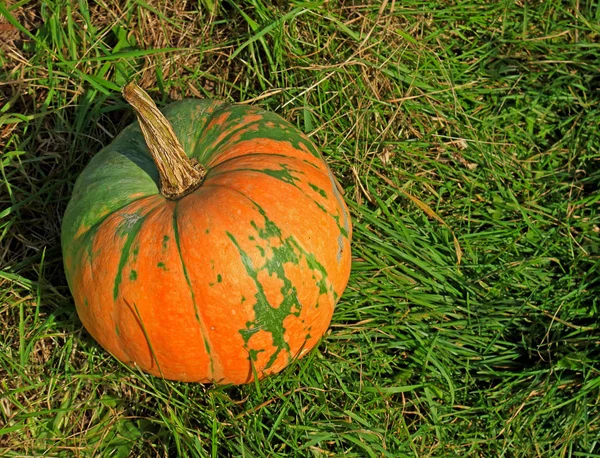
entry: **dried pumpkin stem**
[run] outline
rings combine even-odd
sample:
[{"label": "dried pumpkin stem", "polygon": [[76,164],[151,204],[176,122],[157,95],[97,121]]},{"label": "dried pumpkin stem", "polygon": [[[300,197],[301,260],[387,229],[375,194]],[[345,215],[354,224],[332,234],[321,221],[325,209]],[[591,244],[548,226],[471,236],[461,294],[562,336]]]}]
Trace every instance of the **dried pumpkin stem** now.
[{"label": "dried pumpkin stem", "polygon": [[135,83],[131,82],[123,88],[122,94],[125,99],[134,109],[144,138],[160,175],[160,191],[167,198],[174,199],[184,196],[199,186],[205,174],[205,170],[200,164],[192,162],[187,156],[175,134],[169,122],[159,110],[148,94]]}]

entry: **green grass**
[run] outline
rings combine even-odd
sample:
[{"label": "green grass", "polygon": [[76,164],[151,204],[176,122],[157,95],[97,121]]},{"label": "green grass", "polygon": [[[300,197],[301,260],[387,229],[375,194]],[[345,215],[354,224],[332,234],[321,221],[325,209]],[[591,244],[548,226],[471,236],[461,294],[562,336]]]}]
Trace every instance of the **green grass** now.
[{"label": "green grass", "polygon": [[[0,174],[0,456],[379,457],[538,457],[600,457],[600,193],[600,5],[590,0],[440,2],[411,0],[400,2],[265,2],[261,0],[176,2],[62,0],[1,4],[0,51]],[[279,113],[312,136],[345,189],[354,220],[353,270],[349,286],[338,305],[330,329],[318,348],[281,374],[245,387],[217,387],[168,382],[138,373],[116,362],[92,340],[79,323],[64,276],[59,242],[60,222],[75,179],[92,156],[134,118],[119,94],[121,85],[135,77],[160,104],[188,95],[254,103]]]}]

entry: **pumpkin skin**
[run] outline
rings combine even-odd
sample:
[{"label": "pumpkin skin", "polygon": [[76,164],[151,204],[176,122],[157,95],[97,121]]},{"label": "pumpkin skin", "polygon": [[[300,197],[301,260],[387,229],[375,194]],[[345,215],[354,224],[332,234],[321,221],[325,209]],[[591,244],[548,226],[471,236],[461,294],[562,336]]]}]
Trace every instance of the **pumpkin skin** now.
[{"label": "pumpkin skin", "polygon": [[188,157],[196,160],[208,170],[200,187],[179,199],[169,200],[160,193],[158,173],[137,122],[124,129],[112,143],[96,154],[77,180],[62,223],[61,241],[66,275],[81,322],[96,341],[118,359],[155,376],[182,381],[239,385],[281,370],[295,358],[301,357],[316,345],[329,326],[334,307],[346,286],[350,271],[351,222],[347,208],[331,172],[312,142],[293,126],[275,114],[251,107],[210,100],[183,100],[162,109]]}]

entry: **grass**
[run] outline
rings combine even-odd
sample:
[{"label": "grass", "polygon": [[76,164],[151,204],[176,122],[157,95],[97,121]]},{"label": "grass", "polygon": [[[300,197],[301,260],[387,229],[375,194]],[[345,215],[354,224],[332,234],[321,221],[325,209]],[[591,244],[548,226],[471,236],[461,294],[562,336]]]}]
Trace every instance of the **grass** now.
[{"label": "grass", "polygon": [[[375,457],[488,456],[600,457],[600,213],[600,44],[600,6],[591,0],[563,1],[435,2],[428,0],[353,2],[174,1],[106,0],[99,2],[57,0],[0,3],[0,151],[0,326],[0,451],[3,456]],[[115,361],[88,336],[78,320],[64,276],[59,242],[60,222],[76,177],[93,155],[134,118],[119,94],[120,86],[134,77],[161,104],[186,96],[218,98],[261,105],[294,122],[318,143],[343,187],[354,219],[353,270],[349,285],[337,307],[331,328],[317,349],[279,375],[245,387],[218,387],[168,382],[136,372]]]}]

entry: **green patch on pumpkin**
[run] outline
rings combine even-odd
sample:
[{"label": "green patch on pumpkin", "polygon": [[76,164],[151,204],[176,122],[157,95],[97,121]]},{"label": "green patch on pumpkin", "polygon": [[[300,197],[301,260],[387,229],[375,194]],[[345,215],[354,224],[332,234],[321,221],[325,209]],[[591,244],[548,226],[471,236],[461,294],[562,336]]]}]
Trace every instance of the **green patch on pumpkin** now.
[{"label": "green patch on pumpkin", "polygon": [[285,329],[283,325],[284,320],[290,314],[290,308],[285,299],[282,303],[279,308],[272,307],[268,301],[264,288],[258,279],[258,273],[261,269],[255,267],[250,257],[241,247],[232,233],[226,232],[228,237],[239,251],[241,259],[246,271],[254,282],[257,289],[256,297],[256,302],[254,306],[255,317],[254,321],[245,323],[247,328],[239,331],[245,343],[245,347],[249,350],[247,346],[251,337],[260,330],[271,333],[273,345],[276,349],[265,366],[266,370],[274,363],[281,351],[290,352],[289,346],[285,340]]},{"label": "green patch on pumpkin", "polygon": [[254,362],[257,361],[259,353],[264,352],[264,349],[258,350],[254,349],[250,349],[249,352],[249,359]]},{"label": "green patch on pumpkin", "polygon": [[316,192],[324,198],[327,198],[327,194],[326,194],[325,190],[324,190],[316,185],[309,183],[310,188],[314,191]]},{"label": "green patch on pumpkin", "polygon": [[296,186],[296,182],[300,180],[294,173],[303,174],[303,172],[299,172],[288,167],[287,164],[280,164],[282,168],[280,169],[261,169],[256,171],[266,174],[272,177],[289,184]]},{"label": "green patch on pumpkin", "polygon": [[[324,267],[317,261],[315,256],[303,250],[293,237],[282,238],[282,232],[275,223],[269,219],[264,209],[250,199],[263,220],[261,226],[254,221],[250,222],[259,238],[267,242],[267,248],[271,249],[262,251],[273,253],[269,257],[265,258],[263,266],[255,266],[250,256],[241,248],[234,235],[229,232],[226,233],[239,252],[243,264],[248,274],[254,282],[257,289],[255,296],[256,300],[254,307],[255,316],[254,320],[246,323],[246,329],[239,331],[247,347],[251,336],[260,330],[270,333],[272,337],[272,344],[276,349],[270,357],[264,369],[270,368],[277,359],[281,351],[286,351],[291,359],[290,348],[285,339],[285,332],[284,321],[290,315],[299,316],[303,307],[299,301],[296,288],[286,275],[285,270],[285,264],[291,264],[298,265],[303,257],[309,268],[320,273],[320,279],[313,275],[320,294],[326,294],[334,289],[327,281],[327,273]],[[283,300],[277,307],[273,307],[268,300],[263,286],[258,279],[260,270],[265,270],[270,276],[274,275],[284,283],[281,289]],[[277,239],[277,244],[270,244],[271,239]]]}]

